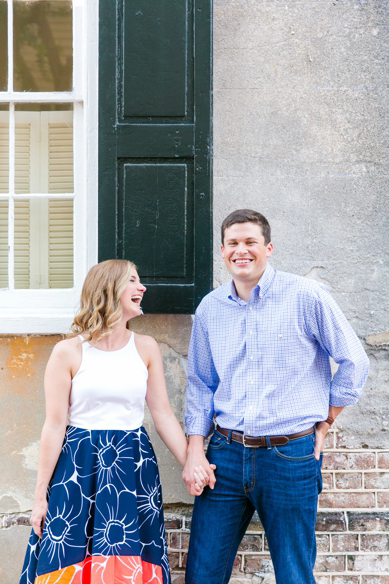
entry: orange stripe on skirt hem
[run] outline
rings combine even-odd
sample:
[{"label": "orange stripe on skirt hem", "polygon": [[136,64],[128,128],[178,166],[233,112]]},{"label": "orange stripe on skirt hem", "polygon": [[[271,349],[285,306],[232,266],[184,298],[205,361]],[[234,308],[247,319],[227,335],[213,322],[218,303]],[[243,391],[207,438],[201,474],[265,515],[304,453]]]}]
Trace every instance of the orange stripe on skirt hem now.
[{"label": "orange stripe on skirt hem", "polygon": [[41,575],[36,578],[34,584],[147,584],[163,584],[162,567],[143,561],[140,556],[90,556],[82,562],[68,566],[65,568]]}]

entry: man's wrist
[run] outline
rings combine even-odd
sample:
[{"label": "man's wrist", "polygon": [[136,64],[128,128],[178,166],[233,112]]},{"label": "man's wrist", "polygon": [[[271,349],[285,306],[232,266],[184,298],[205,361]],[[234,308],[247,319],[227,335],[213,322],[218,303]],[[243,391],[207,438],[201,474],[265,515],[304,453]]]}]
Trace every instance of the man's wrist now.
[{"label": "man's wrist", "polygon": [[204,451],[204,436],[200,435],[190,435],[189,437],[188,452],[198,451],[199,450]]}]

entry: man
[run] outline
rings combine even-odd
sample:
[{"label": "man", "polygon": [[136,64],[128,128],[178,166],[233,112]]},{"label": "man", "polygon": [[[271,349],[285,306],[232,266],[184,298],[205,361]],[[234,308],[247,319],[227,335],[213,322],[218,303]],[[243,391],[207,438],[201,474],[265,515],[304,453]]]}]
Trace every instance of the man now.
[{"label": "man", "polygon": [[[265,530],[278,584],[311,584],[315,582],[313,571],[316,553],[315,532],[317,500],[321,487],[321,454],[326,433],[343,407],[357,402],[368,374],[369,362],[360,342],[339,308],[326,289],[317,282],[287,273],[275,271],[267,262],[273,251],[269,224],[265,217],[255,211],[245,209],[232,212],[223,222],[221,253],[233,281],[206,295],[196,311],[189,352],[186,424],[189,436],[188,459],[182,475],[191,494],[196,495],[194,475],[208,473],[209,485],[195,501],[186,576],[186,584],[224,584],[229,581],[237,549],[256,508]],[[205,458],[204,440],[214,428],[214,422],[216,426]],[[330,355],[340,366],[331,380]]]}]

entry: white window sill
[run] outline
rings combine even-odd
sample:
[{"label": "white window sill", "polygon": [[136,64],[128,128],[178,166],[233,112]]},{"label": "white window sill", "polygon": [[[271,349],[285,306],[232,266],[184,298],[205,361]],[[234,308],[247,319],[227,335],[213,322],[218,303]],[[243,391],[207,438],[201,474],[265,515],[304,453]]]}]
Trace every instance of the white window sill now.
[{"label": "white window sill", "polygon": [[65,290],[12,290],[0,290],[0,334],[63,334],[68,333],[79,303],[80,291],[73,288]]}]

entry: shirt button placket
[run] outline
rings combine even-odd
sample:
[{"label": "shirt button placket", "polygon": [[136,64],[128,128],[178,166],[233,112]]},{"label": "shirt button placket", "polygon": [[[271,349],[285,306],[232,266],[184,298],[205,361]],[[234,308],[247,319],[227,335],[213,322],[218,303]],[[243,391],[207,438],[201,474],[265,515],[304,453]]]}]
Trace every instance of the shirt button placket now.
[{"label": "shirt button placket", "polygon": [[254,358],[255,350],[253,332],[253,307],[248,305],[248,311],[246,323],[246,329],[248,334],[246,336],[246,344],[248,359],[246,401],[246,409],[247,413],[246,424],[246,432],[249,436],[252,431],[252,426],[254,421],[253,416],[253,405],[248,405],[253,403],[254,369]]}]

